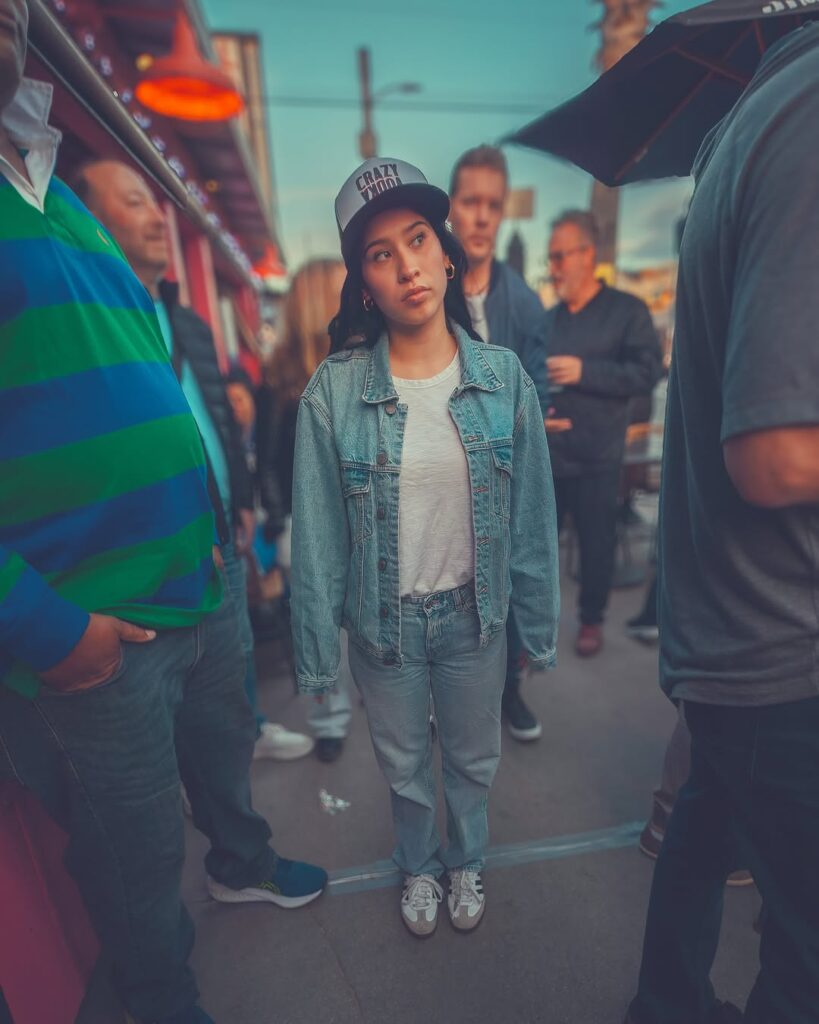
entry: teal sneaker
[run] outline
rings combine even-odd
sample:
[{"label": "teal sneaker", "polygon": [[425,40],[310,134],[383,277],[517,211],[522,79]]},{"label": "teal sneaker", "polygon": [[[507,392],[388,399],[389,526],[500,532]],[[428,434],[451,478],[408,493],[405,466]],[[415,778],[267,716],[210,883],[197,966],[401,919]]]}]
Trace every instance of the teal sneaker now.
[{"label": "teal sneaker", "polygon": [[209,875],[206,880],[207,890],[212,898],[220,902],[233,903],[256,902],[270,902],[285,908],[295,908],[303,906],[318,898],[324,890],[328,881],[328,875],[324,869],[307,863],[278,858],[275,868],[269,877],[261,880],[255,885],[239,889],[233,889],[218,882]]}]

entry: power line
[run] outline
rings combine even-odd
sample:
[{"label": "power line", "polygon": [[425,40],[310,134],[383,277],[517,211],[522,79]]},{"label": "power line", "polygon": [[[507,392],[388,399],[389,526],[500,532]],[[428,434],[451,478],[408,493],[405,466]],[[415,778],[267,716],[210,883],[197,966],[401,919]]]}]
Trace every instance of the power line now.
[{"label": "power line", "polygon": [[[396,102],[384,101],[378,102],[378,108],[383,110],[438,113],[522,114],[535,114],[544,112],[548,105],[548,100],[540,104],[528,103],[503,103],[456,101],[402,101]],[[264,96],[259,98],[260,103],[271,106],[336,109],[360,109],[360,99],[354,98],[291,96]]]}]

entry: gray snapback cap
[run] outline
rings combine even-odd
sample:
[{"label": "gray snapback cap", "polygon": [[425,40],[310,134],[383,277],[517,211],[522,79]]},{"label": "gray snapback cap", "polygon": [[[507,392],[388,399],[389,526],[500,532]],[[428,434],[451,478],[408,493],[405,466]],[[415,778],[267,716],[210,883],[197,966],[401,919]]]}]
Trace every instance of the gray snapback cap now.
[{"label": "gray snapback cap", "polygon": [[407,162],[393,158],[377,157],[363,162],[345,182],[335,199],[335,211],[344,260],[347,265],[368,220],[382,210],[406,205],[427,217],[431,223],[443,223],[449,215],[450,200],[446,192],[430,184],[420,170]]}]

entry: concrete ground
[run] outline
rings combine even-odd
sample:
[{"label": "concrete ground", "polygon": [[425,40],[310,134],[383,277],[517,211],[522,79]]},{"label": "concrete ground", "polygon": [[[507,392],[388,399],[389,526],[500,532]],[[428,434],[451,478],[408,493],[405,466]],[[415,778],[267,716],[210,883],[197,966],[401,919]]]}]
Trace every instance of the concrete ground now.
[{"label": "concrete ground", "polygon": [[[652,863],[637,851],[635,837],[649,809],[675,712],[656,687],[657,652],[631,641],[622,626],[642,605],[642,588],[617,591],[612,596],[603,654],[584,662],[573,654],[576,588],[566,572],[558,669],[530,677],[524,693],[545,726],[541,741],[523,746],[505,736],[503,757],[490,804],[492,853],[485,877],[488,910],[480,928],[469,937],[454,933],[444,915],[433,939],[419,943],[404,930],[399,918],[399,891],[388,873],[392,840],[387,790],[374,760],[363,712],[356,699],[351,734],[339,762],[325,766],[312,757],[289,763],[256,763],[252,768],[255,804],[271,823],[279,852],[324,864],[336,879],[329,892],[307,908],[291,912],[264,905],[225,906],[208,901],[204,888],[204,839],[188,824],[188,860],[183,889],[198,928],[194,961],[204,1006],[219,1024],[600,1024],[620,1024],[636,981]],[[727,891],[722,941],[713,977],[719,996],[743,1005],[756,971],[758,940],[751,926],[760,901],[754,888]],[[263,709],[272,719],[303,730],[305,706],[286,677],[270,668],[271,650],[258,651]],[[76,1024],[113,1024],[123,1017],[100,971]],[[331,817],[319,805],[320,788],[351,802],[347,810]]]}]

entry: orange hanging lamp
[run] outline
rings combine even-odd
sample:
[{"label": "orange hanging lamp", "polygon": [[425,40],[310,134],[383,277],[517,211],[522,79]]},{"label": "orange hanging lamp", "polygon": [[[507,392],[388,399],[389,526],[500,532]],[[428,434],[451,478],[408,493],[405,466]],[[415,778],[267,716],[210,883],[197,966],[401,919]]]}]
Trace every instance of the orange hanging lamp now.
[{"label": "orange hanging lamp", "polygon": [[176,19],[172,49],[169,54],[154,61],[136,87],[135,94],[140,103],[150,110],[170,118],[196,122],[217,122],[227,120],[239,114],[244,109],[244,99],[228,75],[222,69],[202,58],[189,20],[179,12]]},{"label": "orange hanging lamp", "polygon": [[287,277],[287,271],[280,258],[278,248],[273,242],[267,242],[263,257],[254,265],[253,269],[257,276],[266,281],[272,279],[281,279]]}]

